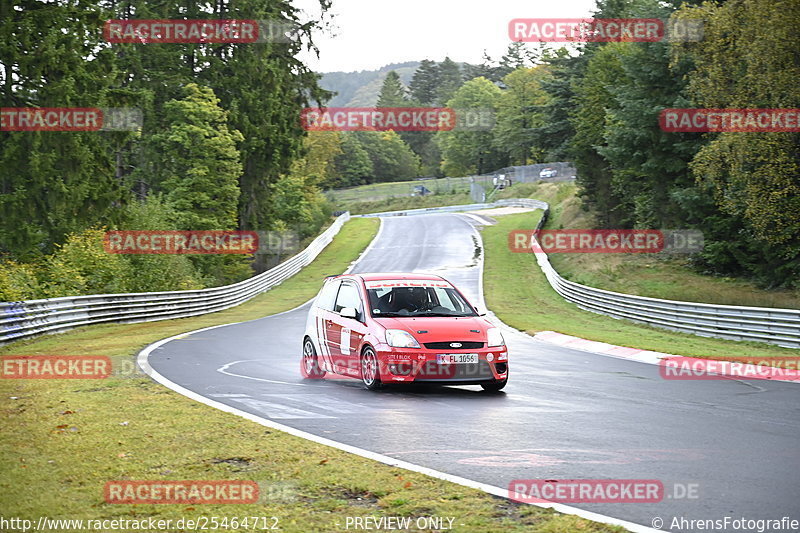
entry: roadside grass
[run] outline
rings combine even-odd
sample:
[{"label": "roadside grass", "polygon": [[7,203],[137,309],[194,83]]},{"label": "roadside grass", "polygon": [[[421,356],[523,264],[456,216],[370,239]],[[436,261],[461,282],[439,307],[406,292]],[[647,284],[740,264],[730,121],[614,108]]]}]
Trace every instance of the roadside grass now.
[{"label": "roadside grass", "polygon": [[472,203],[469,194],[464,192],[452,194],[433,194],[424,196],[404,197],[393,197],[379,200],[365,201],[348,201],[335,204],[337,209],[347,210],[354,214],[362,214],[389,211],[435,207],[450,205],[467,204]]},{"label": "roadside grass", "polygon": [[[135,371],[134,357],[143,346],[165,337],[208,326],[257,318],[296,307],[315,295],[324,276],[342,272],[365,248],[377,232],[377,219],[353,219],[313,263],[281,285],[236,308],[199,317],[151,323],[96,326],[13,344],[0,350],[0,355],[109,355],[118,373],[104,380],[0,380],[0,404],[4,429],[0,442],[0,506],[6,519],[17,517],[36,521],[40,516],[69,519],[169,519],[209,517],[278,517],[277,527],[286,532],[330,532],[344,529],[346,516],[426,516],[455,517],[454,530],[480,533],[538,531],[543,533],[624,531],[618,528],[491,496],[473,489],[381,464],[283,433],[205,406],[167,389]],[[103,500],[103,484],[115,480],[238,480],[255,480],[261,487],[259,503],[247,505],[111,505]],[[251,526],[225,529],[229,531],[254,531]]]},{"label": "roadside grass", "polygon": [[411,195],[415,186],[424,186],[429,190],[438,195],[446,195],[452,192],[469,192],[469,177],[460,177],[458,178],[443,178],[394,182],[382,182],[343,189],[339,189],[326,191],[326,195],[335,203],[343,203],[380,200],[384,198],[394,196],[399,197]]},{"label": "roadside grass", "polygon": [[548,330],[612,344],[679,355],[716,359],[725,359],[733,356],[774,357],[798,357],[797,350],[753,342],[739,342],[695,336],[628,322],[581,310],[574,304],[567,302],[550,287],[533,254],[510,252],[508,245],[508,233],[513,230],[535,229],[543,212],[533,212],[498,216],[496,225],[483,227],[482,232],[485,251],[484,288],[487,306],[506,324],[530,334]]}]

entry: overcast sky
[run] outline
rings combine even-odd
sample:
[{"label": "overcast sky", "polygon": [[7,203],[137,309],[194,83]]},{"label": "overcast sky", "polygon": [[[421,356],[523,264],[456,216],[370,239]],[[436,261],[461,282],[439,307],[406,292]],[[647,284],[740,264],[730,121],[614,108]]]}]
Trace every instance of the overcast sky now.
[{"label": "overcast sky", "polygon": [[[580,18],[590,16],[596,0],[488,0],[471,2],[467,0],[333,0],[335,34],[318,34],[314,39],[320,50],[320,60],[309,54],[301,56],[307,65],[317,72],[373,70],[390,63],[427,59],[441,61],[446,55],[458,62],[480,63],[485,48],[492,58],[499,58],[511,42],[508,36],[508,22],[515,18]],[[304,10],[307,19],[319,19],[319,0],[294,0],[292,4]]]}]

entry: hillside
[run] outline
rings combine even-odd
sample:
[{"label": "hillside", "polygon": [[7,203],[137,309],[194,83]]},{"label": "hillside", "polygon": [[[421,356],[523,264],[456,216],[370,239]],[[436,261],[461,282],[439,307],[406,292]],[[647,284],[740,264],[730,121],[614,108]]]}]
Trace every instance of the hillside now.
[{"label": "hillside", "polygon": [[389,64],[376,70],[368,70],[352,72],[336,72],[324,73],[319,83],[323,88],[337,93],[327,105],[333,107],[364,107],[376,105],[379,92],[385,77],[392,70],[396,71],[405,85],[409,84],[414,73],[420,63],[419,61],[409,61],[409,62]]}]

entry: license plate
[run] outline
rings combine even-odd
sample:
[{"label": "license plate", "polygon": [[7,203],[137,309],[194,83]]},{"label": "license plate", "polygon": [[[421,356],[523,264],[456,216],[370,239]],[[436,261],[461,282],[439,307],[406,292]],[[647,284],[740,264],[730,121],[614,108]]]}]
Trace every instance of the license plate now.
[{"label": "license plate", "polygon": [[478,353],[462,353],[460,354],[437,354],[437,364],[461,364],[478,363],[479,361]]}]

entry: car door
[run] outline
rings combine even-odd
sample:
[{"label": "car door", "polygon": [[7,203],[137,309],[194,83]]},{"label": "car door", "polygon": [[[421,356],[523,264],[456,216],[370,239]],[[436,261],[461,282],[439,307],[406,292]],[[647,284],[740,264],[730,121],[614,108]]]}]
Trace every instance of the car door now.
[{"label": "car door", "polygon": [[[339,289],[333,311],[333,326],[330,332],[329,341],[331,345],[333,357],[337,370],[350,375],[357,376],[359,371],[358,350],[361,341],[366,331],[366,327],[364,323],[364,307],[360,291],[354,282],[344,281]],[[352,308],[356,309],[357,319],[341,316],[341,311],[345,308]]]}]

